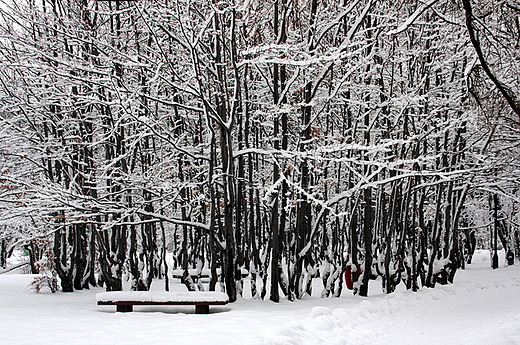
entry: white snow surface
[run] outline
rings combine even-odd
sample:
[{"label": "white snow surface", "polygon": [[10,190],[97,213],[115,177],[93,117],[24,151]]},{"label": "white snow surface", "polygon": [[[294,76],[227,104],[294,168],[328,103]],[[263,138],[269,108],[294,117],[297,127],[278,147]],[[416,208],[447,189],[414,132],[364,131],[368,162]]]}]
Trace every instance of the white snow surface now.
[{"label": "white snow surface", "polygon": [[[313,295],[292,303],[285,299],[278,303],[251,299],[246,295],[231,305],[210,307],[210,315],[194,314],[193,306],[135,306],[133,313],[117,313],[114,306],[97,306],[96,294],[102,292],[102,288],[64,293],[37,293],[28,287],[34,276],[12,272],[0,275],[0,344],[242,344],[444,344],[482,344],[491,345],[520,344],[520,264],[495,270],[490,269],[489,255],[483,252],[475,257],[475,263],[457,273],[454,284],[430,289],[424,288],[417,292],[406,291],[402,284],[394,294],[386,295],[381,292],[380,281],[371,282],[368,298],[356,296],[345,290],[340,298],[321,298],[321,281],[315,278]],[[171,291],[187,291],[177,278],[170,282]],[[164,281],[154,281],[152,291],[164,291]],[[501,255],[501,265],[505,261]]]},{"label": "white snow surface", "polygon": [[131,301],[148,302],[152,301],[159,302],[228,302],[228,295],[222,292],[202,291],[193,292],[187,291],[174,291],[170,292],[158,291],[119,291],[115,292],[104,292],[96,294],[96,300],[99,301],[115,302],[120,301]]}]

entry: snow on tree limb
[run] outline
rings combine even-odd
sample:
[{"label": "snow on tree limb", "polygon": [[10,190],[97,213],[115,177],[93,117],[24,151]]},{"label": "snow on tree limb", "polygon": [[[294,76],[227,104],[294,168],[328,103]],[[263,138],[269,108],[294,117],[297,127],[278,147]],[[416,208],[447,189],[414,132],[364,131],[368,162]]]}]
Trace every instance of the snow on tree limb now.
[{"label": "snow on tree limb", "polygon": [[471,42],[476,52],[482,67],[489,78],[495,85],[506,100],[512,110],[520,117],[520,100],[511,87],[500,80],[490,66],[484,55],[480,42],[477,36],[474,24],[473,12],[470,0],[463,0],[463,3],[466,15],[466,24]]},{"label": "snow on tree limb", "polygon": [[413,13],[404,23],[400,25],[394,30],[389,31],[387,34],[390,35],[397,35],[403,32],[409,28],[417,19],[419,17],[427,10],[435,4],[439,0],[430,0],[428,3],[424,4]]}]

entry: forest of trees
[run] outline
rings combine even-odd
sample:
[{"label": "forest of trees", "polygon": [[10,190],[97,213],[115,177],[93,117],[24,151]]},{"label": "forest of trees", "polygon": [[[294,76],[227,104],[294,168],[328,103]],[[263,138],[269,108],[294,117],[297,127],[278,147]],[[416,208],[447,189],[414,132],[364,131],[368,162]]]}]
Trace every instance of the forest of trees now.
[{"label": "forest of trees", "polygon": [[251,296],[264,299],[299,299],[310,291],[312,277],[323,280],[322,297],[341,296],[346,267],[350,267],[355,293],[367,297],[369,280],[381,277],[383,291],[390,294],[401,283],[411,290],[453,282],[457,270],[466,266],[477,246],[489,248],[495,229],[500,247],[505,248],[512,265],[520,253],[519,181],[520,119],[520,2],[516,0],[241,0],[231,1],[169,0],[103,1],[81,0],[0,0],[0,217],[1,267],[16,246],[28,250],[36,272],[40,258],[46,258],[60,279],[62,291],[69,292],[103,284],[108,291],[122,290],[123,279],[131,279],[132,290],[149,290],[153,278],[165,278],[167,255],[173,255],[174,269],[184,270],[183,281],[190,290],[203,288],[193,280],[188,270],[210,270],[210,291],[220,285],[232,303],[242,292],[244,278],[251,279]]}]

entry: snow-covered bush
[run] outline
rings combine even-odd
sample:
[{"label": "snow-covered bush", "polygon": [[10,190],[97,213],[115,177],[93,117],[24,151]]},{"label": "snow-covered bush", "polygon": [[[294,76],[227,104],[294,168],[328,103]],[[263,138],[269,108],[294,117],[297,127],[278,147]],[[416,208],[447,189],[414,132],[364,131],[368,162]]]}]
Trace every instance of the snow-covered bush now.
[{"label": "snow-covered bush", "polygon": [[47,288],[54,294],[58,289],[58,280],[56,271],[54,265],[54,256],[52,251],[51,242],[47,240],[43,241],[38,241],[38,247],[43,250],[43,254],[40,260],[38,260],[35,264],[39,271],[39,275],[35,277],[32,283],[31,282],[31,287],[38,293]]}]

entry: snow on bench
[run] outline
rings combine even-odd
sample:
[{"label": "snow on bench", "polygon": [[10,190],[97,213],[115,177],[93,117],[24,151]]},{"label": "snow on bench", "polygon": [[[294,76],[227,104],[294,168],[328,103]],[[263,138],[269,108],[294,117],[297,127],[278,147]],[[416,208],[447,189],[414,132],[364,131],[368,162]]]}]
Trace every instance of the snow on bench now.
[{"label": "snow on bench", "polygon": [[[184,270],[182,269],[176,269],[172,271],[172,277],[177,279],[181,279],[184,275]],[[209,278],[211,275],[211,270],[206,268],[201,270],[200,275],[201,278]],[[188,269],[188,272],[193,280],[197,279],[199,275],[199,273],[197,269]],[[244,268],[241,268],[241,274],[242,278],[246,278],[249,274],[248,270]],[[221,272],[221,268],[217,269],[217,275],[220,276]]]},{"label": "snow on bench", "polygon": [[118,312],[133,312],[133,305],[195,305],[195,314],[209,314],[209,305],[224,305],[229,302],[227,294],[220,292],[207,291],[189,292],[163,292],[141,291],[118,291],[114,292],[99,293],[96,295],[97,305],[115,305]]},{"label": "snow on bench", "polygon": [[13,266],[6,268],[0,268],[0,274],[8,273],[9,272],[26,265],[30,265],[30,262],[28,261],[27,261],[20,263],[16,264]]}]

